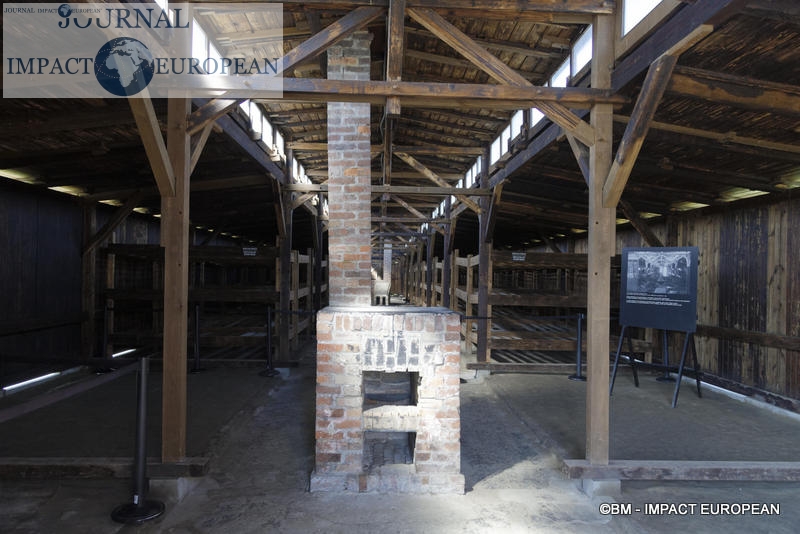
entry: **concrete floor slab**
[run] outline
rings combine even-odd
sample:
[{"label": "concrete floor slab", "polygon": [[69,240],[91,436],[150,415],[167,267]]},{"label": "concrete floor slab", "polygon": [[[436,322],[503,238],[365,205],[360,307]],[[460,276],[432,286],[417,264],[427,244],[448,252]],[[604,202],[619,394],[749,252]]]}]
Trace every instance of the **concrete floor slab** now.
[{"label": "concrete floor slab", "polygon": [[[90,480],[0,481],[0,522],[3,532],[22,533],[262,533],[577,533],[746,532],[795,533],[800,514],[796,506],[800,484],[727,482],[624,482],[619,497],[587,496],[576,481],[565,480],[559,470],[562,456],[583,456],[585,385],[559,376],[493,375],[480,382],[462,384],[462,471],[466,480],[466,495],[313,494],[306,491],[313,466],[314,373],[312,349],[301,367],[269,386],[255,387],[250,395],[237,396],[221,429],[207,440],[210,470],[180,502],[168,496],[165,516],[140,527],[118,525],[109,518],[111,509],[130,498],[129,481],[116,479]],[[797,421],[708,391],[700,400],[687,387],[676,409],[669,408],[671,389],[645,376],[638,391],[623,375],[612,398],[612,454],[617,458],[684,459],[795,459],[800,427]],[[780,506],[780,516],[735,513],[711,514],[720,508],[699,509],[700,504],[774,503]],[[249,383],[253,369],[226,370],[226,387]],[[194,415],[206,409],[202,396],[194,396]],[[663,503],[676,505],[675,513],[655,513]],[[693,513],[680,514],[677,505],[696,505]],[[48,421],[39,413],[39,427],[48,429]],[[225,402],[221,392],[212,402]]]}]

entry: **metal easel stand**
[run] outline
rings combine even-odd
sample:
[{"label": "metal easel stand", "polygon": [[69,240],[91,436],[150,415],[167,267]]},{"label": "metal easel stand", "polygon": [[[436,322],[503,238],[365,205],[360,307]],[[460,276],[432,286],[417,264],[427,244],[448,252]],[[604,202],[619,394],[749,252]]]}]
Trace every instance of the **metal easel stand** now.
[{"label": "metal easel stand", "polygon": [[[685,336],[679,366],[673,371],[677,371],[677,378],[673,378],[669,374],[672,369],[668,363],[667,331],[664,329],[664,359],[662,364],[648,364],[640,361],[638,365],[643,365],[663,370],[664,374],[656,379],[661,382],[675,382],[675,386],[671,406],[676,407],[682,379],[685,369],[686,357],[690,347],[691,349],[694,367],[689,370],[695,374],[698,397],[702,397],[701,386],[701,371],[697,359],[697,355],[693,332],[685,332]],[[627,337],[629,349],[628,359],[632,369],[634,377],[635,386],[639,387],[637,368],[637,363],[634,356],[632,340],[627,326],[623,326],[614,361],[610,386],[609,395],[613,393],[614,384],[617,372],[623,341]]]}]

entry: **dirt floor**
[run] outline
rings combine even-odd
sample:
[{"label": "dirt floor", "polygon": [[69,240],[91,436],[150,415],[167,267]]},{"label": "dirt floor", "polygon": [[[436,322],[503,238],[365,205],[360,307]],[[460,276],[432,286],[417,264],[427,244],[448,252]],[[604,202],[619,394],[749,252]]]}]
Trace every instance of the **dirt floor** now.
[{"label": "dirt floor", "polygon": [[[800,518],[800,483],[625,482],[617,497],[588,497],[574,481],[564,479],[560,470],[560,457],[583,458],[585,385],[562,376],[496,375],[462,384],[462,471],[466,479],[466,495],[430,496],[308,493],[308,478],[313,466],[314,369],[313,346],[306,348],[304,364],[274,379],[262,378],[254,368],[218,368],[190,377],[190,454],[209,454],[210,470],[179,503],[166,496],[166,514],[139,527],[118,525],[109,518],[112,508],[131,499],[129,480],[0,480],[0,531],[7,533],[347,533],[651,533],[695,532],[796,533]],[[612,457],[621,459],[798,460],[800,421],[705,389],[701,400],[686,383],[676,409],[669,407],[673,387],[643,375],[641,388],[635,389],[630,375],[621,374],[612,399]],[[7,456],[112,456],[132,450],[132,413],[134,384],[120,382],[0,425],[0,454]],[[760,515],[734,513],[742,503],[779,504],[780,514]],[[603,515],[608,505],[630,505],[630,515]],[[661,503],[677,505],[667,513],[651,513]],[[714,515],[719,503],[731,505],[725,515]],[[156,399],[160,375],[152,374]],[[162,497],[157,484],[150,497]],[[88,411],[92,420],[74,415]]]}]

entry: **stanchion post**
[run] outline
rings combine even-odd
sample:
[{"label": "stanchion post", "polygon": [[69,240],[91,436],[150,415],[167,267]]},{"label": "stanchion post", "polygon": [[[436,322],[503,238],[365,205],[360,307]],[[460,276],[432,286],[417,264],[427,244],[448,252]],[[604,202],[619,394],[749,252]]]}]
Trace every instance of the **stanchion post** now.
[{"label": "stanchion post", "polygon": [[265,369],[259,373],[260,376],[267,377],[274,377],[280,374],[273,366],[272,357],[273,344],[272,341],[272,308],[268,306],[267,309],[266,334],[266,359],[267,365]]},{"label": "stanchion post", "polygon": [[147,461],[146,457],[147,399],[147,378],[149,363],[149,357],[141,357],[138,380],[135,453],[133,471],[133,481],[134,485],[132,502],[121,504],[112,511],[111,518],[115,521],[120,523],[138,525],[144,522],[158,517],[163,514],[165,507],[163,502],[146,499],[148,486],[146,475]]},{"label": "stanchion post", "polygon": [[567,377],[571,380],[576,381],[586,381],[586,377],[582,376],[582,339],[583,321],[584,315],[578,312],[577,317],[577,333],[576,340],[577,338],[576,359],[576,373]]},{"label": "stanchion post", "polygon": [[109,357],[108,350],[109,326],[109,305],[107,301],[104,306],[103,324],[102,339],[102,345],[101,354],[104,359]]},{"label": "stanchion post", "polygon": [[194,310],[194,363],[191,372],[193,374],[205,371],[205,369],[201,368],[200,361],[200,330],[201,308],[199,303],[196,303]]}]

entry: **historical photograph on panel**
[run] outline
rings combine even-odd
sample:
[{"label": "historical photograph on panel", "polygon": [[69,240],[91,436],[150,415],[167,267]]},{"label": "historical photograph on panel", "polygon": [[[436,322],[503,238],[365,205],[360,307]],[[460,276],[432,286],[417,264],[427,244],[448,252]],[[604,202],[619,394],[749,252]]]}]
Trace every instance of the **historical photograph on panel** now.
[{"label": "historical photograph on panel", "polygon": [[694,247],[652,247],[648,248],[623,248],[621,286],[620,320],[623,325],[693,332],[696,326],[696,301],[698,266],[698,249]]},{"label": "historical photograph on panel", "polygon": [[691,254],[689,250],[666,250],[660,249],[656,251],[640,250],[629,252],[627,264],[628,268],[627,277],[628,291],[661,294],[690,294],[690,269],[694,267],[691,263]]}]

